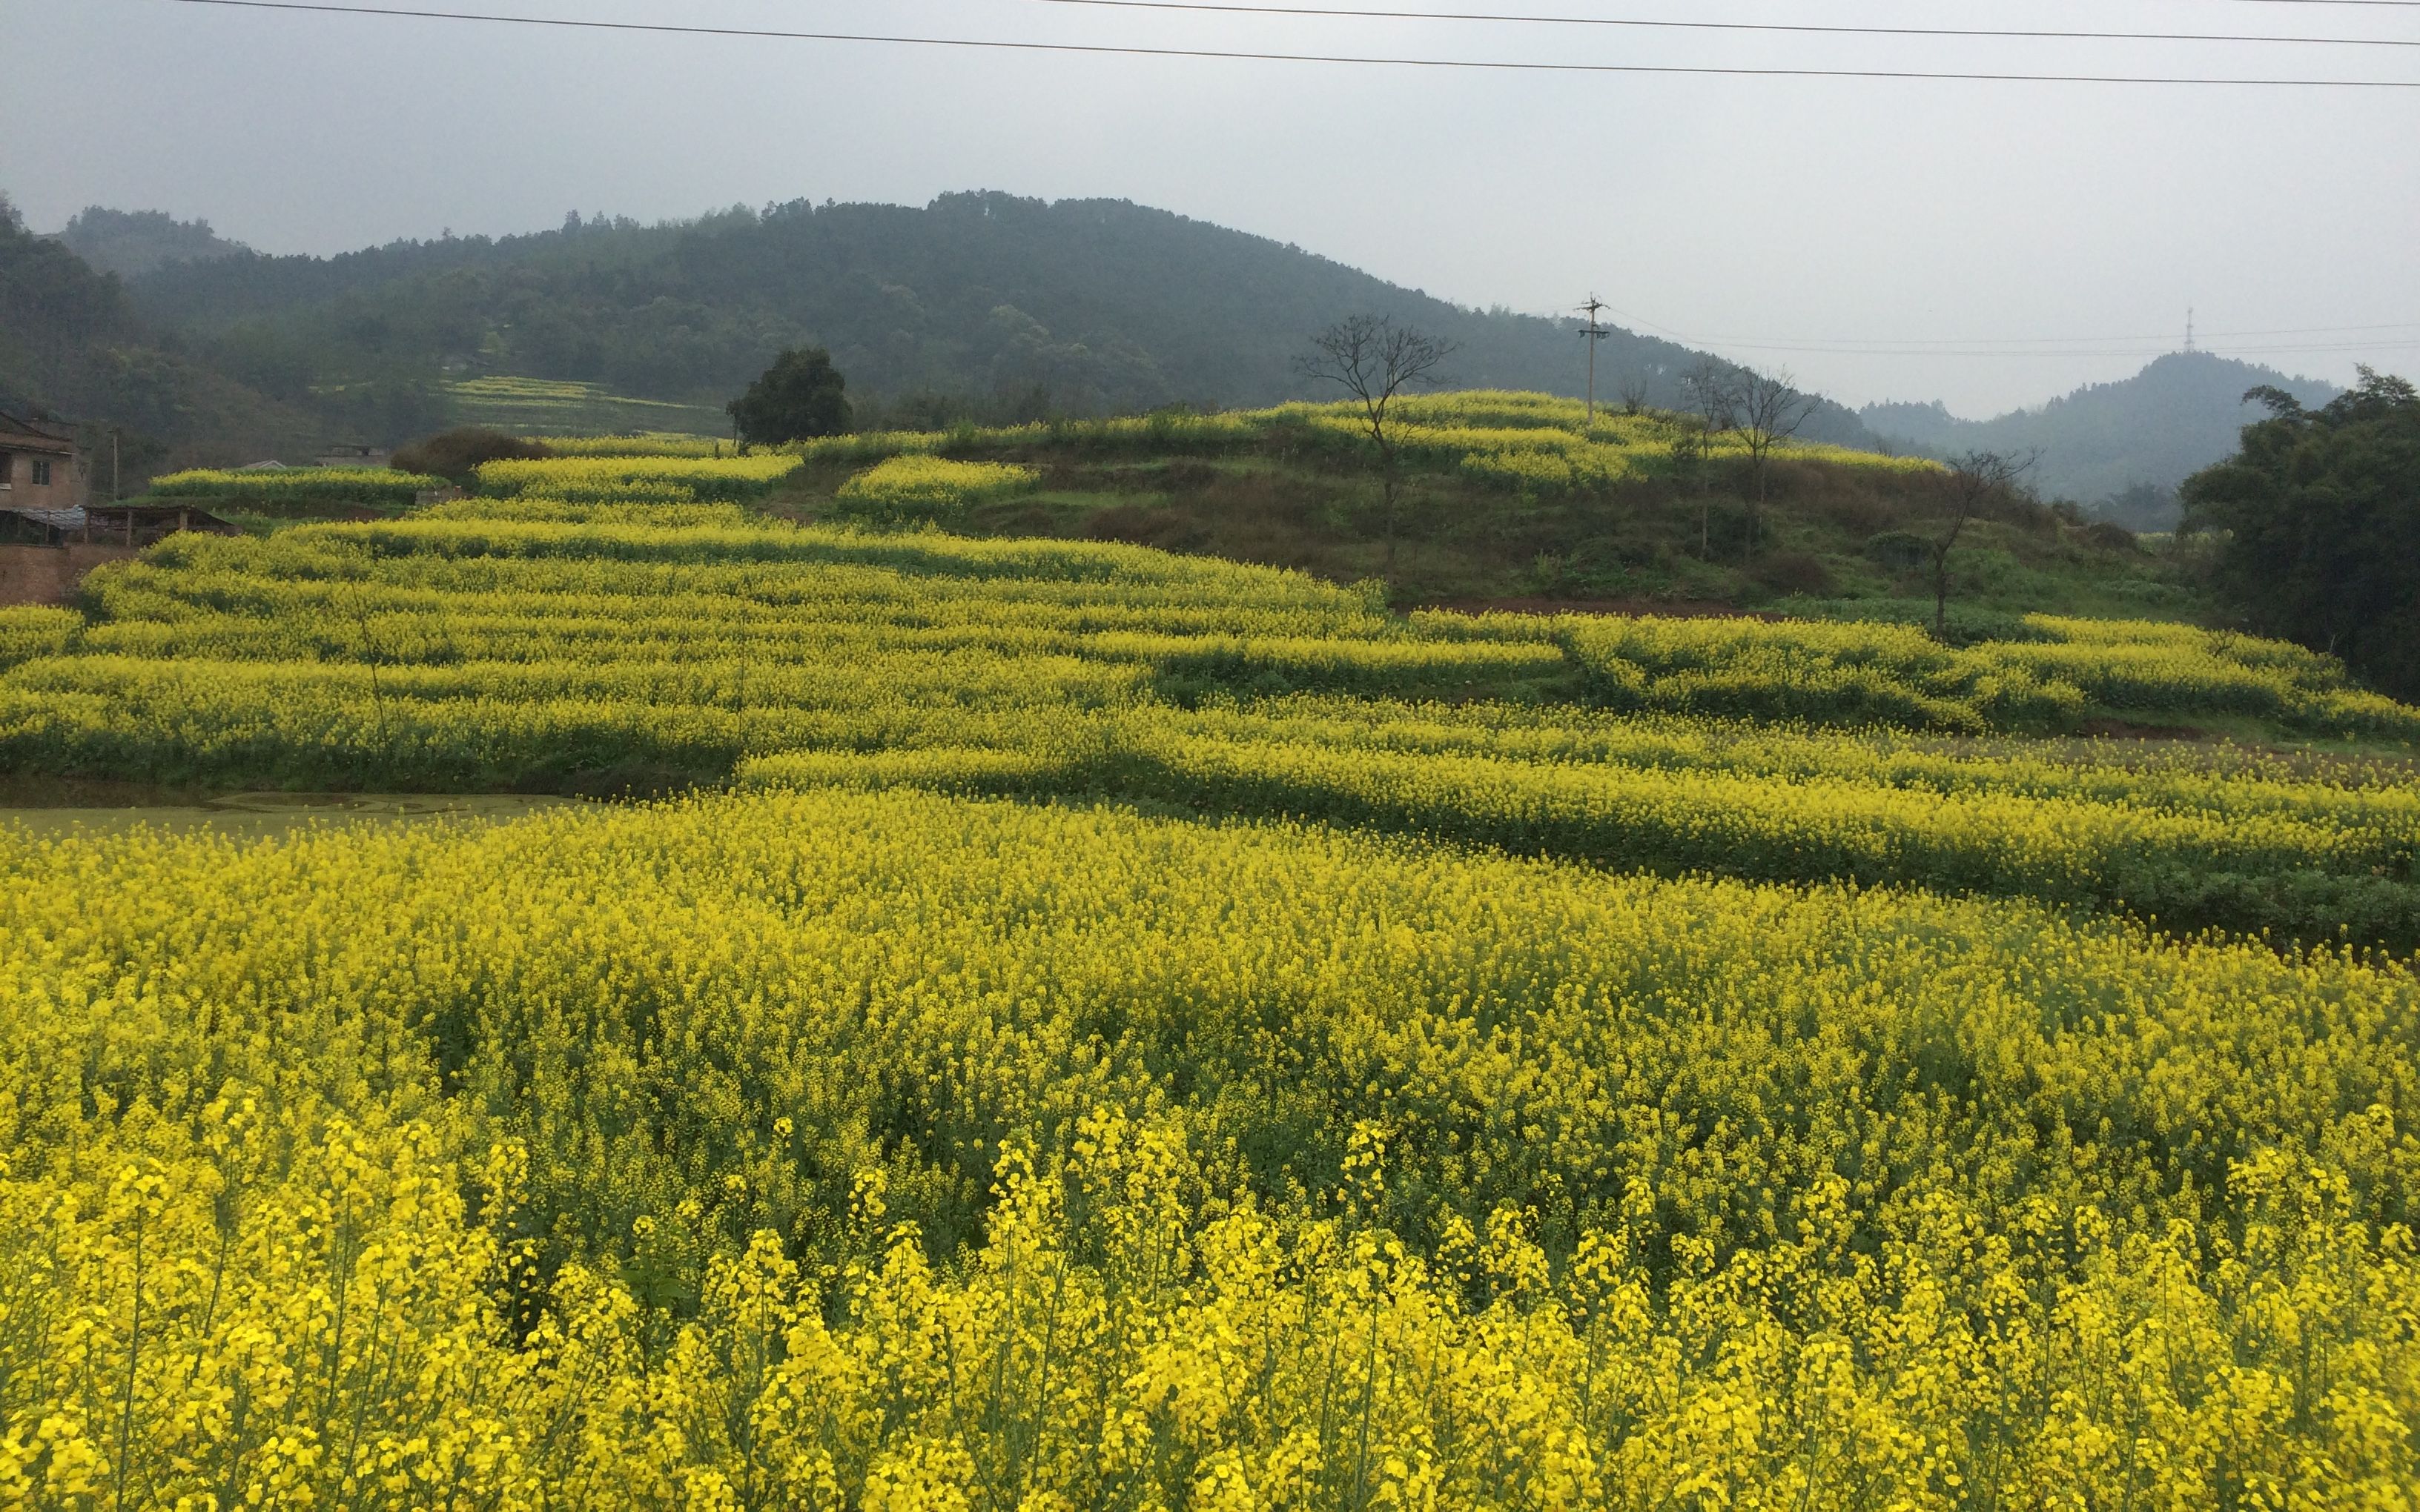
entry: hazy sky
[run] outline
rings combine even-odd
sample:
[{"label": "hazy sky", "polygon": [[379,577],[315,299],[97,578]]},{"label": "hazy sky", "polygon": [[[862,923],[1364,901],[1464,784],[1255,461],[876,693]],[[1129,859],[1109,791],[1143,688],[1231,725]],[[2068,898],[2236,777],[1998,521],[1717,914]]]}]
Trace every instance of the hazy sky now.
[{"label": "hazy sky", "polygon": [[[170,0],[0,0],[10,67],[0,99],[0,185],[43,230],[89,203],[200,217],[262,250],[331,252],[401,237],[548,228],[572,208],[654,219],[799,198],[920,203],[952,189],[1128,198],[1281,239],[1461,302],[1553,312],[1596,290],[1633,326],[1793,372],[1844,401],[1943,397],[1960,413],[1986,414],[2128,372],[2180,342],[2189,304],[2210,347],[2343,382],[2358,362],[2420,374],[2420,92],[1460,71],[625,34],[231,8]],[[390,0],[427,8],[764,28],[1423,56],[1701,65],[2420,79],[2420,48],[1800,37],[1417,21],[1191,15],[1024,0]],[[2420,7],[2213,0],[1392,0],[1395,8],[1740,22],[2420,38]]]}]

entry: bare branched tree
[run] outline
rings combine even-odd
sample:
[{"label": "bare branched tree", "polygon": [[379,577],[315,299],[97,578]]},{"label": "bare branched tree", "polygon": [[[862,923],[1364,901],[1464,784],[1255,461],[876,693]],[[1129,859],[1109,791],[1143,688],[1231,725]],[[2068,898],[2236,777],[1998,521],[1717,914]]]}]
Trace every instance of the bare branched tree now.
[{"label": "bare branched tree", "polygon": [[1734,368],[1727,377],[1728,407],[1734,429],[1748,452],[1753,484],[1745,555],[1752,562],[1768,496],[1771,460],[1774,450],[1796,433],[1819,404],[1818,397],[1797,391],[1791,374]]},{"label": "bare branched tree", "polygon": [[1312,379],[1338,384],[1361,409],[1362,426],[1373,447],[1379,471],[1385,528],[1386,570],[1390,577],[1395,569],[1399,531],[1399,479],[1394,400],[1409,386],[1435,384],[1439,366],[1456,348],[1455,344],[1392,322],[1391,317],[1357,315],[1333,324],[1312,338],[1312,350],[1296,359],[1296,370]]},{"label": "bare branched tree", "polygon": [[1673,443],[1676,474],[1696,489],[1700,505],[1700,559],[1711,559],[1711,490],[1707,466],[1714,440],[1735,427],[1735,391],[1730,370],[1709,358],[1700,360],[1683,377],[1682,384],[1687,409],[1699,423],[1686,426]]},{"label": "bare branched tree", "polygon": [[1647,409],[1650,394],[1649,378],[1644,373],[1625,377],[1620,385],[1619,398],[1622,412],[1628,416],[1638,416]]},{"label": "bare branched tree", "polygon": [[1687,407],[1705,420],[1707,432],[1713,436],[1727,432],[1734,426],[1732,374],[1710,357],[1699,361],[1681,378]]},{"label": "bare branched tree", "polygon": [[1935,529],[1927,541],[1936,601],[1935,635],[1947,639],[1947,603],[1950,593],[1950,555],[1970,523],[2009,501],[2017,491],[2023,477],[2037,462],[2039,452],[2008,453],[1974,450],[1948,461],[1939,495],[1941,501]]}]

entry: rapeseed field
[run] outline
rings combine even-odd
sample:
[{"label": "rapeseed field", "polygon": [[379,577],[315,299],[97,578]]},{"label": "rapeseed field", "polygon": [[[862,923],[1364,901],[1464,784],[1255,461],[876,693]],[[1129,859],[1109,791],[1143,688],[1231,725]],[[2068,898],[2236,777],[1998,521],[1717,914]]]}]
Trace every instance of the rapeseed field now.
[{"label": "rapeseed field", "polygon": [[1612,876],[1286,825],[1239,826],[830,789],[546,817],[482,830],[344,831],[260,845],[163,836],[10,844],[0,999],[8,1034],[0,1484],[29,1504],[429,1505],[2390,1505],[2412,1486],[2420,1288],[2412,1249],[2415,982],[2402,964],[2229,940],[2175,941],[2016,902]]},{"label": "rapeseed field", "polygon": [[[2420,719],[2300,649],[2179,625],[2033,618],[2007,638],[1950,647],[1900,625],[1389,613],[1376,591],[1128,547],[781,526],[744,505],[800,458],[630,452],[607,442],[576,456],[491,466],[481,496],[393,521],[171,541],[93,578],[78,609],[0,610],[0,770],[61,778],[408,790],[704,790],[485,824],[330,828],[246,842],[201,831],[0,838],[0,1505],[35,1507],[755,1508],[2411,1508],[2420,1478],[2419,795],[2408,753]],[[1420,424],[1505,436],[1573,424],[1517,395],[1440,395]],[[1017,486],[910,445],[844,440],[906,490]],[[2129,717],[2222,724],[2247,743],[2107,741],[2088,730]],[[1118,423],[1314,425],[1318,415]]]}]

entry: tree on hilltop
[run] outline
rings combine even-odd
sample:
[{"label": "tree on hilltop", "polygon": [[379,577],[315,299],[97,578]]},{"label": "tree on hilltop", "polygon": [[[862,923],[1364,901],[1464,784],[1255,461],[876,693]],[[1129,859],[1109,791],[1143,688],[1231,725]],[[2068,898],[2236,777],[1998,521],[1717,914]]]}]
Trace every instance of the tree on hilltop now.
[{"label": "tree on hilltop", "polygon": [[1392,576],[1397,558],[1399,479],[1393,402],[1411,384],[1435,385],[1438,368],[1457,345],[1430,335],[1409,325],[1396,326],[1390,317],[1357,315],[1329,326],[1312,338],[1312,350],[1295,359],[1296,371],[1309,378],[1339,385],[1359,406],[1361,427],[1373,445],[1380,478],[1387,572]]},{"label": "tree on hilltop", "polygon": [[828,351],[821,347],[785,349],[740,397],[727,405],[738,440],[748,444],[777,445],[796,440],[845,433],[850,429],[853,418],[843,376],[834,368]]}]

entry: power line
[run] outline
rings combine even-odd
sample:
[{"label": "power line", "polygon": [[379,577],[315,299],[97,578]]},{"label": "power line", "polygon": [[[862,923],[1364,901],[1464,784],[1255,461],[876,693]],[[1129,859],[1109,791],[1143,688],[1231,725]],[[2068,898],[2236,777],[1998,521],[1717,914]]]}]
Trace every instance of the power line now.
[{"label": "power line", "polygon": [[[2124,358],[2163,356],[2174,350],[2173,345],[2137,346],[2133,343],[2172,343],[2171,335],[2031,338],[1976,338],[1838,340],[1714,337],[1691,335],[1610,306],[1604,307],[1621,319],[1690,347],[1816,355],[1994,358]],[[2204,350],[2212,350],[2212,337],[2218,338],[2228,353],[2250,356],[2355,354],[2381,350],[2420,349],[2420,321],[2393,324],[2259,330],[2198,333]],[[2295,344],[2259,341],[2237,345],[2232,339],[2295,335],[2341,336],[2372,332],[2401,332],[2361,341],[2339,340]],[[2061,345],[2032,347],[2017,344],[2036,341]]]},{"label": "power line", "polygon": [[[2176,352],[2173,336],[2166,338],[2167,345],[2030,349],[2003,347],[1969,348],[1923,344],[1844,346],[1816,343],[1752,342],[1715,338],[1695,338],[1656,327],[1675,342],[1694,348],[1831,356],[1951,358],[2045,359],[2157,357]],[[2381,351],[2420,350],[2420,335],[2356,343],[2248,345],[2211,342],[2203,335],[2198,350],[2208,354],[2247,356],[2341,355]]]},{"label": "power line", "polygon": [[[1992,348],[2012,356],[2071,356],[2070,348],[2167,340],[2164,332],[2081,337],[1853,338],[1815,339],[1784,342],[1776,338],[1755,338],[1801,349],[1820,349],[1844,352],[1935,347]],[[2368,343],[2342,341],[2345,332],[2407,332],[2403,339],[2420,340],[2420,322],[2385,325],[2199,332],[2200,340],[2231,340],[2292,335],[2326,335],[2337,340],[2307,347],[2280,347],[2273,349],[2355,348]],[[1714,337],[1707,340],[1747,345],[1746,339]],[[1668,329],[1627,316],[1621,316],[1660,331]],[[2370,340],[2394,345],[2394,338],[2381,334]]]},{"label": "power line", "polygon": [[[2091,358],[2154,358],[2178,352],[2171,336],[2170,345],[2103,348],[2073,348],[2057,350],[1969,349],[1936,347],[1838,347],[1824,346],[1777,345],[1717,341],[1699,341],[1673,338],[1694,347],[1808,355],[1947,358],[2005,358],[2062,359]],[[2202,355],[2246,357],[2348,355],[2385,351],[2420,350],[2420,338],[2342,345],[2240,346],[2212,344],[2204,337],[2197,350]]]},{"label": "power line", "polygon": [[2420,39],[2195,33],[2126,32],[2038,29],[1966,28],[1697,21],[1556,15],[1369,9],[1314,6],[1230,4],[1208,0],[1031,0],[1034,3],[1150,11],[1202,12],[1246,16],[1448,22],[1745,33],[1955,39],[2244,43],[2351,47],[2420,48]]},{"label": "power line", "polygon": [[2420,80],[2220,77],[1627,64],[1388,56],[829,32],[558,18],[373,6],[344,6],[303,0],[170,0],[174,3],[259,10],[380,17],[654,35],[676,35],[766,40],[824,41],[1012,52],[1573,74],[1700,76],[2320,89],[2420,90]]},{"label": "power line", "polygon": [[2365,8],[2388,8],[2398,9],[2420,8],[2420,0],[2207,0],[2214,4],[2316,6]]},{"label": "power line", "polygon": [[[2278,328],[2207,332],[2203,335],[2224,338],[2285,335],[2331,334],[2350,332],[2420,332],[2420,322],[2397,322],[2391,323],[2308,328]],[[2144,338],[2108,338],[2113,339],[2152,339]]]}]

